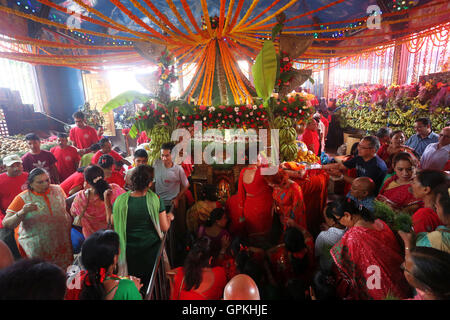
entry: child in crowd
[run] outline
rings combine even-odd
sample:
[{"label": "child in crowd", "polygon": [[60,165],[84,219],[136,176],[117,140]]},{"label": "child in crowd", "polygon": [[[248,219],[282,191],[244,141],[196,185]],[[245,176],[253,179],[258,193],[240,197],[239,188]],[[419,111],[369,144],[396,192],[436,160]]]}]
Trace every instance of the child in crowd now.
[{"label": "child in crowd", "polygon": [[372,179],[368,177],[361,177],[354,179],[351,185],[351,189],[347,195],[347,197],[356,202],[357,206],[361,205],[372,211],[374,210],[374,206],[373,202],[375,198],[373,194],[374,188],[375,190],[375,185]]}]

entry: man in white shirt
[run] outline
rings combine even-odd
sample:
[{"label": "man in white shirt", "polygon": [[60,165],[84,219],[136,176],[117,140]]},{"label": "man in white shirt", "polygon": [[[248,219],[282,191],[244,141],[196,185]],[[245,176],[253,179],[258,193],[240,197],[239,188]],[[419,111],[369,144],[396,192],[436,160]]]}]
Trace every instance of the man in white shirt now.
[{"label": "man in white shirt", "polygon": [[443,170],[447,162],[450,158],[450,127],[445,127],[440,131],[438,142],[429,144],[424,151],[420,161],[422,169],[426,169]]}]

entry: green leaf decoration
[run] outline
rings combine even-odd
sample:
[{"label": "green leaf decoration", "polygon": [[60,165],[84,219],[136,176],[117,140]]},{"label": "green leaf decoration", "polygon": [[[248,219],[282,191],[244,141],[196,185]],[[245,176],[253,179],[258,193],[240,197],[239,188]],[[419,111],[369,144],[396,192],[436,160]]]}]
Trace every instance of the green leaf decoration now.
[{"label": "green leaf decoration", "polygon": [[138,130],[137,126],[138,122],[134,123],[129,132],[129,136],[133,139],[136,138],[139,133]]},{"label": "green leaf decoration", "polygon": [[277,72],[277,57],[273,41],[265,41],[261,50],[256,58],[254,65],[252,67],[252,71],[254,79],[254,83],[256,91],[259,97],[266,100],[270,97],[274,89]]},{"label": "green leaf decoration", "polygon": [[136,91],[127,91],[121,94],[120,94],[112,99],[104,106],[103,105],[102,112],[107,114],[110,110],[111,111],[128,103],[131,103],[137,101],[141,103],[147,102],[149,100],[150,96]]}]

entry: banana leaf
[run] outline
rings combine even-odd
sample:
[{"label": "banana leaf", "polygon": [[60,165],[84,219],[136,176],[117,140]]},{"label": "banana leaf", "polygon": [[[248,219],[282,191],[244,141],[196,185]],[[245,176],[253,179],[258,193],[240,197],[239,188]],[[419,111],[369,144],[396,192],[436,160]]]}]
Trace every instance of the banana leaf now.
[{"label": "banana leaf", "polygon": [[136,91],[127,91],[121,94],[120,94],[112,99],[107,103],[103,107],[101,112],[106,113],[124,105],[124,104],[131,103],[137,101],[141,103],[147,102],[150,98],[150,96]]},{"label": "banana leaf", "polygon": [[265,100],[267,100],[271,95],[275,86],[276,77],[277,73],[277,57],[273,41],[265,41],[261,50],[256,58],[255,62],[252,67],[252,71],[254,79],[254,85],[258,96]]}]

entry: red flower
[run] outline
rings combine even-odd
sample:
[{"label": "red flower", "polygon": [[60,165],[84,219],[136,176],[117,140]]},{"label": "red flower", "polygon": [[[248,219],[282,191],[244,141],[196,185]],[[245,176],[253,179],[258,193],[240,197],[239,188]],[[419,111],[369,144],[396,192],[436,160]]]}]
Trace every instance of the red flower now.
[{"label": "red flower", "polygon": [[240,109],[241,111],[245,111],[246,109],[246,107],[245,106],[241,106]]},{"label": "red flower", "polygon": [[195,117],[195,119],[199,119],[199,115],[197,114]]},{"label": "red flower", "polygon": [[208,117],[211,119],[213,116],[211,113],[207,115],[209,116]]},{"label": "red flower", "polygon": [[231,107],[227,107],[226,110],[226,112],[230,113],[233,112],[233,108]]},{"label": "red flower", "polygon": [[292,113],[287,114],[290,116],[292,116]]},{"label": "red flower", "polygon": [[238,114],[238,116],[242,116],[242,112],[239,111]]},{"label": "red flower", "polygon": [[144,112],[147,111],[147,107],[145,106],[144,106],[140,109]]},{"label": "red flower", "polygon": [[283,110],[284,111],[286,112],[287,111],[287,107],[284,107]]},{"label": "red flower", "polygon": [[183,118],[179,116],[177,118],[178,122],[179,121]]},{"label": "red flower", "polygon": [[149,116],[145,115],[143,117],[145,120],[149,118],[147,117]]},{"label": "red flower", "polygon": [[189,119],[192,119],[194,117],[191,115],[189,115]]}]

